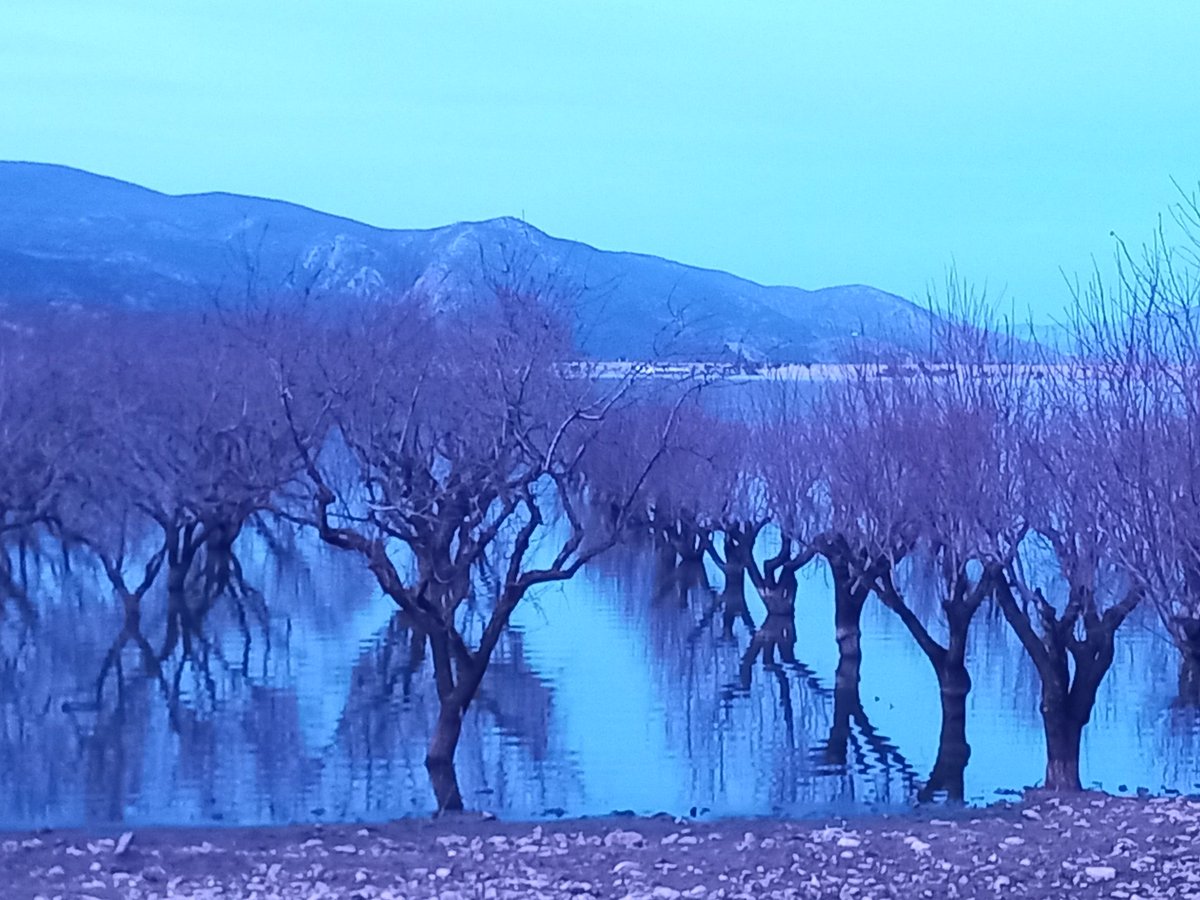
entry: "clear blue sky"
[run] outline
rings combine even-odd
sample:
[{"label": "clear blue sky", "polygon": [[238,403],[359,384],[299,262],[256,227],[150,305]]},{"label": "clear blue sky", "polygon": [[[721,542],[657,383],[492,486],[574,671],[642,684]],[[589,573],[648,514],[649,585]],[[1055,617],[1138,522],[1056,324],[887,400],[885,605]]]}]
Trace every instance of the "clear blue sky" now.
[{"label": "clear blue sky", "polygon": [[287,199],[384,226],[421,227],[506,214],[521,216],[551,234],[727,270],[761,281],[813,287],[860,281],[914,297],[954,260],[961,274],[1036,312],[1051,312],[1064,300],[1059,267],[1075,270],[1108,253],[1110,230],[1140,240],[1175,194],[1169,178],[1194,185],[1200,176],[1200,2],[740,2],[464,2],[255,0],[175,2],[7,0],[0,15],[0,157],[66,163],[172,192],[223,190]]}]

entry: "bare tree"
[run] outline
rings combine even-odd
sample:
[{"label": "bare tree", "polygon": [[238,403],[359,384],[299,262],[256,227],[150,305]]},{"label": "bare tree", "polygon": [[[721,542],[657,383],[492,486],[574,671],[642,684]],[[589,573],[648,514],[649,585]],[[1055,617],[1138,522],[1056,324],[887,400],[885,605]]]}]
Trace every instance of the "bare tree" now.
[{"label": "bare tree", "polygon": [[[520,601],[536,586],[571,578],[585,562],[612,544],[641,478],[603,526],[587,529],[579,501],[579,466],[613,406],[629,391],[627,382],[608,388],[563,373],[571,343],[540,297],[501,291],[486,309],[429,316],[414,301],[388,306],[331,338],[310,369],[289,374],[281,398],[311,486],[311,506],[305,516],[326,543],[360,554],[381,588],[428,636],[440,706],[426,758],[440,809],[462,808],[453,762],[464,716],[475,698],[494,651]],[[462,610],[470,598],[487,610],[475,632]]]},{"label": "bare tree", "polygon": [[828,564],[834,587],[835,632],[839,650],[838,682],[857,687],[861,662],[861,614],[876,582],[894,569],[912,548],[919,534],[919,517],[914,497],[918,480],[911,454],[896,451],[897,447],[920,446],[926,421],[920,403],[913,398],[913,384],[906,380],[881,377],[874,369],[860,368],[845,382],[832,384],[824,393],[813,415],[816,445],[822,448],[824,483],[829,510],[827,527],[815,545]]},{"label": "bare tree", "polygon": [[1073,319],[1077,356],[1089,366],[1089,380],[1102,384],[1110,424],[1108,440],[1099,448],[1109,460],[1109,479],[1103,492],[1114,532],[1113,548],[1124,577],[1138,585],[1155,608],[1181,656],[1179,699],[1186,703],[1200,703],[1200,345],[1200,212],[1195,195],[1186,195],[1172,210],[1176,225],[1174,240],[1163,225],[1138,252],[1118,241],[1115,276],[1106,281],[1098,269],[1086,285],[1076,286]]},{"label": "bare tree", "polygon": [[[764,621],[756,630],[742,663],[745,668],[759,655],[764,663],[773,663],[776,652],[783,661],[794,662],[795,627],[796,573],[815,558],[829,511],[822,482],[824,456],[817,442],[812,410],[789,385],[779,384],[763,399],[748,450],[755,458],[750,468],[755,479],[744,488],[745,496],[735,514],[727,519],[724,530],[725,562],[748,575],[767,611]],[[772,554],[761,561],[755,555],[756,544],[768,530],[775,541]]]},{"label": "bare tree", "polygon": [[25,564],[29,555],[43,551],[47,529],[61,514],[93,467],[92,448],[101,427],[103,411],[92,396],[89,372],[76,345],[80,330],[49,313],[41,317],[5,322],[0,331],[0,613],[13,601],[26,619],[34,618],[34,607],[28,595]]},{"label": "bare tree", "polygon": [[[963,773],[971,752],[966,735],[966,700],[972,686],[966,659],[968,634],[974,616],[993,591],[996,574],[1013,561],[1027,528],[1021,513],[1016,447],[1029,403],[1029,384],[1024,370],[1004,363],[1012,337],[994,331],[965,289],[952,279],[949,296],[958,308],[938,337],[936,350],[945,367],[939,375],[927,369],[908,376],[902,390],[920,427],[907,431],[905,442],[880,434],[890,452],[903,455],[912,473],[914,522],[918,537],[917,552],[909,556],[910,568],[923,567],[939,601],[941,623],[925,622],[909,602],[898,578],[889,569],[881,572],[873,587],[883,603],[900,618],[932,666],[938,682],[942,716],[937,760],[920,796],[925,799],[944,789],[953,800],[963,798]],[[939,629],[946,635],[942,641],[935,634]]]},{"label": "bare tree", "polygon": [[1036,546],[1025,546],[1011,562],[995,565],[995,596],[1004,615],[1034,663],[1041,681],[1041,707],[1047,747],[1046,788],[1061,790],[1080,790],[1079,759],[1081,733],[1090,718],[1099,686],[1113,660],[1115,633],[1144,595],[1139,584],[1115,576],[1113,511],[1104,493],[1114,475],[1109,454],[1105,452],[1112,430],[1112,405],[1121,401],[1106,379],[1095,378],[1075,365],[1059,367],[1053,378],[1045,381],[1017,446],[1020,455],[1022,514],[1039,543],[1049,550],[1065,589],[1056,597],[1049,581],[1038,587],[1031,561]]}]

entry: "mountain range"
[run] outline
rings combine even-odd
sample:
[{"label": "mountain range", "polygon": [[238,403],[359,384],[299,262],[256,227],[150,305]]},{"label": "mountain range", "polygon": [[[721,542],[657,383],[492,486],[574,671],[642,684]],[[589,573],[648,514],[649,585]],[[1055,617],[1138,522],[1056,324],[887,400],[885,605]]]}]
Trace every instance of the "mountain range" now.
[{"label": "mountain range", "polygon": [[579,242],[552,237],[520,219],[500,218],[421,230],[387,230],[286,202],[225,193],[168,195],[122,181],[58,165],[0,161],[0,304],[120,305],[160,308],[259,294],[305,293],[332,301],[373,300],[415,292],[438,307],[476,302],[496,283],[544,292],[574,321],[580,352],[596,359],[746,360],[756,362],[837,362],[876,356],[916,353],[927,346],[934,316],[906,299],[861,284],[813,289],[761,285],[728,273],[689,266],[650,255],[604,251]]}]

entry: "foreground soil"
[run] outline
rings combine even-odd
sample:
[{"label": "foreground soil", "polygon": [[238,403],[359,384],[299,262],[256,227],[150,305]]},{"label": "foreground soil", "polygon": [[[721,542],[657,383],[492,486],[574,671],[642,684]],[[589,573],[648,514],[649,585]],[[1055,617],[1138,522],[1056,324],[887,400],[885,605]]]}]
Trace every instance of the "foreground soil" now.
[{"label": "foreground soil", "polygon": [[1126,799],[1086,793],[1072,796],[1030,795],[1024,802],[936,817],[876,817],[831,821],[727,820],[715,822],[624,818],[515,824],[464,817],[429,821],[408,820],[380,826],[309,826],[243,829],[152,829],[108,835],[70,831],[0,836],[0,898],[19,898],[307,898],[482,898],[866,898],[1079,897],[1200,898],[1200,801],[1181,799]]}]

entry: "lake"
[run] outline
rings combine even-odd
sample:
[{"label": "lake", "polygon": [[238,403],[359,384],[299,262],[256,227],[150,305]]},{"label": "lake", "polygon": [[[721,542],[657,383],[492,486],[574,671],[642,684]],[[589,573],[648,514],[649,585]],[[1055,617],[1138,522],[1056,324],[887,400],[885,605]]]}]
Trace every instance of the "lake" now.
[{"label": "lake", "polygon": [[[430,814],[436,806],[422,759],[436,709],[431,668],[421,646],[354,556],[320,546],[308,536],[244,536],[241,552],[246,578],[261,594],[222,598],[151,672],[135,639],[112,651],[124,628],[121,606],[86,566],[67,574],[47,561],[32,574],[37,621],[25,623],[10,605],[0,626],[0,827],[366,821]],[[797,604],[797,664],[740,671],[749,636],[740,623],[726,640],[709,590],[659,591],[652,554],[625,547],[613,551],[571,582],[543,590],[521,605],[467,718],[456,764],[466,806],[513,818],[639,813],[803,816],[912,807],[937,755],[940,711],[933,670],[896,617],[872,598],[865,611],[860,706],[835,696],[832,590],[820,564],[804,569]],[[1083,783],[1112,792],[1200,790],[1200,713],[1174,705],[1178,656],[1146,609],[1118,632],[1116,658],[1084,736]],[[1041,780],[1044,760],[1036,674],[1005,622],[986,605],[975,620],[968,662],[974,681],[966,725],[972,750],[963,783],[966,802],[982,804]],[[141,633],[157,652],[168,633],[165,597],[152,591],[143,610]],[[748,589],[755,620],[764,615]]]}]

